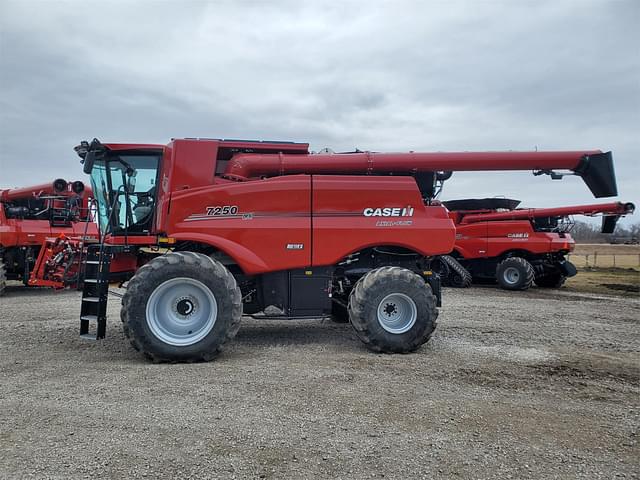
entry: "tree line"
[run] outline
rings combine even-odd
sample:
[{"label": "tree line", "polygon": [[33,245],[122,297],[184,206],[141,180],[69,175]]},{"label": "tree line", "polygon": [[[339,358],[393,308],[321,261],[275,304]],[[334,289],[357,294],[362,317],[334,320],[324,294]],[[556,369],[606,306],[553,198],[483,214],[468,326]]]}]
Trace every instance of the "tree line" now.
[{"label": "tree line", "polygon": [[617,225],[613,234],[604,234],[600,232],[601,228],[600,224],[593,224],[580,221],[576,221],[571,231],[571,235],[577,242],[586,243],[624,243],[628,241],[634,241],[636,242],[640,240],[640,223],[636,223],[628,226]]}]

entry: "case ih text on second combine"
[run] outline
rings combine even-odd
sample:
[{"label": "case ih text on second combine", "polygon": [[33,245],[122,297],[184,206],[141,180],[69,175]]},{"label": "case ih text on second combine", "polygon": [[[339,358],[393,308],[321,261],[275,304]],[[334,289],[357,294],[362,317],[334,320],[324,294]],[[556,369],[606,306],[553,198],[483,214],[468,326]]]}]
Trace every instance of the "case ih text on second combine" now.
[{"label": "case ih text on second combine", "polygon": [[130,278],[122,302],[123,330],[135,348],[156,361],[193,361],[213,359],[238,330],[242,313],[259,318],[317,318],[331,313],[333,301],[346,306],[355,333],[370,349],[379,352],[411,352],[427,341],[435,329],[440,299],[439,277],[431,272],[431,260],[454,249],[455,227],[445,207],[431,202],[453,170],[526,170],[558,176],[557,170],[569,170],[582,177],[596,197],[617,195],[611,154],[599,151],[464,153],[379,153],[309,154],[308,144],[205,139],[176,139],[167,145],[82,143],[76,148],[92,181],[103,243],[89,247],[81,313],[81,334],[88,334],[89,326],[96,321],[98,339],[105,335],[110,262],[129,263]]}]

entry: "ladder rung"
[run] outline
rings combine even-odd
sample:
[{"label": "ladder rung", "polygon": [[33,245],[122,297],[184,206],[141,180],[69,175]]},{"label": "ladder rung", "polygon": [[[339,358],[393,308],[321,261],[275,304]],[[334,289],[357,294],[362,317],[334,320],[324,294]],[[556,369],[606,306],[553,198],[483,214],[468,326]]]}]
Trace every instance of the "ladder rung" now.
[{"label": "ladder rung", "polygon": [[85,278],[84,281],[86,283],[98,283],[98,280],[96,279],[91,279]]},{"label": "ladder rung", "polygon": [[100,299],[99,297],[86,297],[81,300],[84,302],[88,302],[97,303],[101,300]]},{"label": "ladder rung", "polygon": [[100,264],[100,261],[98,260],[87,260],[86,263],[89,264]]},{"label": "ladder rung", "polygon": [[97,321],[98,317],[95,315],[84,315],[80,317],[81,320],[92,321]]}]

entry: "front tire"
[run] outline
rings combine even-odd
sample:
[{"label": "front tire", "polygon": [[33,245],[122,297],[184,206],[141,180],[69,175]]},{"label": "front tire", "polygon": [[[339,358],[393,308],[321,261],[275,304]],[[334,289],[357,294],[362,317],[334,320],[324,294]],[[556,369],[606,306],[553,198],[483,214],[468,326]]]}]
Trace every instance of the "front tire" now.
[{"label": "front tire", "polygon": [[202,254],[191,252],[175,252],[157,257],[139,269],[135,276],[129,281],[126,293],[123,298],[121,315],[124,331],[134,347],[153,360],[159,362],[179,362],[210,361],[220,353],[224,344],[234,337],[239,328],[242,311],[241,293],[233,276],[222,264]]},{"label": "front tire", "polygon": [[414,351],[427,341],[435,329],[438,312],[436,308],[436,299],[429,286],[421,277],[409,270],[398,267],[382,267],[368,273],[359,280],[351,293],[348,307],[350,321],[357,335],[369,349],[376,352],[393,353],[406,353]]},{"label": "front tire", "polygon": [[531,287],[535,276],[535,272],[531,264],[523,258],[519,257],[511,257],[504,260],[497,266],[496,273],[496,279],[501,288],[508,290],[525,290]]}]

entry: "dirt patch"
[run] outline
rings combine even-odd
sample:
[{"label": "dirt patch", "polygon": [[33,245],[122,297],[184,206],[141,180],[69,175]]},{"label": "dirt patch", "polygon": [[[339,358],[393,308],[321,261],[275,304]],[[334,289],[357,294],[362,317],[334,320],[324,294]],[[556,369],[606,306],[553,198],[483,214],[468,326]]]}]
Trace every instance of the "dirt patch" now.
[{"label": "dirt patch", "polygon": [[640,286],[636,285],[625,284],[607,283],[600,284],[608,289],[621,291],[628,292],[632,292],[639,293],[640,291]]},{"label": "dirt patch", "polygon": [[604,269],[584,268],[579,270],[577,275],[568,279],[561,291],[567,291],[589,293],[595,293],[628,296],[629,295],[639,298],[636,294],[640,292],[640,272],[633,269],[608,268]]}]

